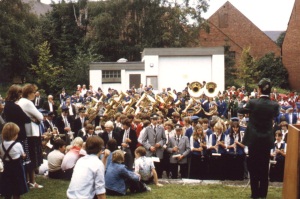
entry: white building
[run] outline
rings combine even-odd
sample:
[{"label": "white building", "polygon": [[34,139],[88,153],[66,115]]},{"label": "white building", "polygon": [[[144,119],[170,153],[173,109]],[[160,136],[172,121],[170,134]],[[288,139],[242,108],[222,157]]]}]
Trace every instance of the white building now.
[{"label": "white building", "polygon": [[113,88],[119,91],[126,91],[134,85],[137,89],[140,83],[147,85],[151,84],[155,90],[162,90],[162,88],[170,88],[179,91],[183,90],[188,82],[198,81],[202,83],[203,81],[210,82],[216,82],[218,90],[223,91],[225,86],[224,59],[224,47],[200,47],[196,48],[145,48],[142,54],[142,62],[99,62],[90,64],[90,83],[95,88],[100,87],[106,93],[109,88]]}]

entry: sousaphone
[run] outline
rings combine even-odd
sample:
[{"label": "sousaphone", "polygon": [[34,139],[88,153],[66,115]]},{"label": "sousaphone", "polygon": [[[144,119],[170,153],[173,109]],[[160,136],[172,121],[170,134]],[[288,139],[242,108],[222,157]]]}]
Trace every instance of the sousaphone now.
[{"label": "sousaphone", "polygon": [[214,82],[209,82],[205,84],[204,90],[204,94],[208,97],[214,97],[218,95],[219,91],[217,87],[217,84]]},{"label": "sousaphone", "polygon": [[195,98],[199,98],[203,93],[203,88],[201,87],[203,87],[201,83],[196,81],[195,81],[191,83],[190,83],[188,87],[188,92],[191,97]]}]

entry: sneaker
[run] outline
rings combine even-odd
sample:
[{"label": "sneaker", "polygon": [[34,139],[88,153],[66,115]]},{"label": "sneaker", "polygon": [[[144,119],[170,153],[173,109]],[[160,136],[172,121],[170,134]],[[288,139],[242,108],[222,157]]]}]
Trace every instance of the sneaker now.
[{"label": "sneaker", "polygon": [[149,193],[151,191],[151,187],[147,186],[146,185],[146,189]]},{"label": "sneaker", "polygon": [[32,184],[34,183],[29,183],[29,187],[32,188],[43,188],[43,186],[36,183]]}]

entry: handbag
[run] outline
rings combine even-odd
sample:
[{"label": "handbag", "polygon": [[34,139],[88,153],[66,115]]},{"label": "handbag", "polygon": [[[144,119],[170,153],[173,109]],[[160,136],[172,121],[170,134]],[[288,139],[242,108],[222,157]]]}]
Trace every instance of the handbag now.
[{"label": "handbag", "polygon": [[27,137],[39,137],[40,135],[40,131],[39,124],[32,122],[30,123],[26,123],[25,125],[25,129]]}]

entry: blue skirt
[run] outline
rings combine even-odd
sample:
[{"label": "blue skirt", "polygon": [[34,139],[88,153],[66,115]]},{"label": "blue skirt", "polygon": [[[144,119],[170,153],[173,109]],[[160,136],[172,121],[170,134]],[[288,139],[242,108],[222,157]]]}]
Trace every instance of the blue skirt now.
[{"label": "blue skirt", "polygon": [[9,161],[3,161],[4,163],[4,171],[2,174],[2,178],[0,184],[1,189],[0,192],[2,195],[8,197],[14,195],[21,195],[28,192],[28,187],[26,181],[25,173],[22,159],[20,158],[15,160]]}]

